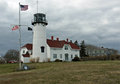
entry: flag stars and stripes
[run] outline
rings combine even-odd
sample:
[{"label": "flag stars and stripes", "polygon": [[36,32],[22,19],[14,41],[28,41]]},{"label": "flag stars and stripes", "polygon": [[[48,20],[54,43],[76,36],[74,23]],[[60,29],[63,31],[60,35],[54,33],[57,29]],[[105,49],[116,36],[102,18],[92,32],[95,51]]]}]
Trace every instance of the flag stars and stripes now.
[{"label": "flag stars and stripes", "polygon": [[25,11],[28,10],[28,5],[20,5],[21,11]]},{"label": "flag stars and stripes", "polygon": [[15,30],[19,29],[19,27],[20,26],[16,25],[12,28],[12,31]]}]

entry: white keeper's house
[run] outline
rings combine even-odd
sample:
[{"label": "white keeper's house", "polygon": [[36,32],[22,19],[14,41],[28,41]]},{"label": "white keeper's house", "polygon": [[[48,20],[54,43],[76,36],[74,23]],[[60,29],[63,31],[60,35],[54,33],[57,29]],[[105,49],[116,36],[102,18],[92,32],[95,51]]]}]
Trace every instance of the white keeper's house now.
[{"label": "white keeper's house", "polygon": [[[57,59],[64,61],[72,61],[72,59],[76,56],[80,57],[80,53],[79,52],[80,48],[76,45],[73,43],[68,41],[68,38],[65,42],[65,40],[59,40],[59,39],[58,37],[55,41],[53,38],[53,36],[51,36],[51,39],[47,39],[47,59],[50,61],[55,61]],[[33,47],[32,46],[34,45],[30,44],[25,44],[21,49],[21,61],[24,63],[29,63],[32,58],[32,49]]]}]

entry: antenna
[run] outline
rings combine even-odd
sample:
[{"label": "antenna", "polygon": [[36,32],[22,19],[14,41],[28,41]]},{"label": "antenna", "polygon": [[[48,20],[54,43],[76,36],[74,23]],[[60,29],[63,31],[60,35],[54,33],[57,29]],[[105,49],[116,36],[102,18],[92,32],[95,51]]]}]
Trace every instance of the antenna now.
[{"label": "antenna", "polygon": [[37,14],[38,12],[38,0],[37,1]]}]

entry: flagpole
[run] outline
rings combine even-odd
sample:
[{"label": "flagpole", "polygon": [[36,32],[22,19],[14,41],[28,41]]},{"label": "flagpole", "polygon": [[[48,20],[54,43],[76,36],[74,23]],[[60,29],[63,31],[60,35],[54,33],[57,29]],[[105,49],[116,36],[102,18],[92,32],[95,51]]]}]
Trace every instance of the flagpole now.
[{"label": "flagpole", "polygon": [[38,0],[37,1],[37,14],[38,12]]},{"label": "flagpole", "polygon": [[21,69],[21,52],[20,54],[21,50],[21,22],[20,9],[20,1],[19,4],[19,69]]}]

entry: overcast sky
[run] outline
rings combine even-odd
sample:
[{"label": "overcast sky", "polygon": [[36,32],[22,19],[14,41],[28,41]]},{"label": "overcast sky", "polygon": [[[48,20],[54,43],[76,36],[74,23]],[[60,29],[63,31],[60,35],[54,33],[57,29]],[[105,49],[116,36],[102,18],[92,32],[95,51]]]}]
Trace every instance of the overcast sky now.
[{"label": "overcast sky", "polygon": [[[78,40],[79,44],[84,39],[86,44],[93,44],[97,46],[103,46],[107,48],[112,48],[120,50],[120,0],[38,0],[39,1],[38,11],[47,15],[48,24],[47,27],[47,38],[50,38],[53,34],[54,38],[55,38],[59,37],[61,41],[67,38],[68,38],[73,41]],[[27,25],[32,27],[31,22],[33,18],[33,14],[37,12],[37,7],[36,0],[0,0],[0,12],[1,10],[0,17],[0,55],[5,53],[8,49],[19,49],[19,34],[18,30],[14,31],[10,30],[14,24],[18,24],[19,16],[19,2],[22,4],[28,4],[30,8],[26,11],[21,11],[21,22],[23,25]],[[32,43],[32,32],[28,31],[26,26],[22,26],[21,31],[22,29],[22,45],[26,44],[27,43]]]}]

